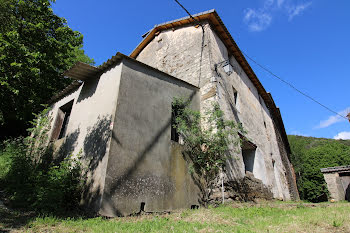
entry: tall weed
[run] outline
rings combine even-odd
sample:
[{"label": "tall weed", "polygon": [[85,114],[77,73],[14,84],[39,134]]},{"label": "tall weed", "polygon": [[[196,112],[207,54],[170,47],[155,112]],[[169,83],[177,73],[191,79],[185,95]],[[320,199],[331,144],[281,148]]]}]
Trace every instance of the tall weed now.
[{"label": "tall weed", "polygon": [[81,171],[82,167],[80,162],[78,156],[69,155],[61,161],[55,161],[51,143],[48,139],[48,135],[50,122],[46,109],[32,122],[33,126],[30,130],[30,136],[26,138],[20,138],[3,142],[0,158],[7,164],[7,170],[4,169],[0,174],[1,188],[4,189],[9,198],[10,202],[13,207],[29,208],[46,213],[61,213],[76,209],[80,200],[82,185]]}]

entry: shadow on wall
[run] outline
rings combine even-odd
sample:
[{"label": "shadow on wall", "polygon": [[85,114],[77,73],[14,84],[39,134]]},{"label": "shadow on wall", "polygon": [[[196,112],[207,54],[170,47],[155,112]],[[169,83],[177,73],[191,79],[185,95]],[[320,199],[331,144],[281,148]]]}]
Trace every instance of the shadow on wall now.
[{"label": "shadow on wall", "polygon": [[[115,178],[107,187],[107,182],[106,185],[103,201],[104,203],[104,207],[108,207],[109,211],[112,211],[115,216],[122,216],[121,211],[114,207],[113,196],[117,193],[122,191],[124,187],[123,185],[132,177],[134,173],[143,162],[146,156],[154,147],[157,143],[161,137],[163,137],[164,133],[168,132],[167,130],[171,125],[171,120],[170,116],[165,122],[165,123],[162,127],[158,132],[153,135],[155,135],[152,139],[150,143],[146,146],[143,149],[138,155],[136,159],[129,166],[121,176]],[[121,143],[116,134],[112,133],[112,139],[122,147]],[[197,92],[193,91],[191,95],[188,99],[189,102],[191,102]]]},{"label": "shadow on wall", "polygon": [[78,127],[78,129],[74,131],[74,132],[67,135],[64,140],[65,140],[63,145],[61,146],[60,147],[57,153],[57,157],[54,160],[61,161],[68,156],[72,154],[77,144],[77,140],[80,133],[80,129]]},{"label": "shadow on wall", "polygon": [[350,203],[350,183],[345,191],[346,195],[345,193],[345,200],[349,201]]},{"label": "shadow on wall", "polygon": [[97,77],[97,78],[90,80],[86,80],[83,84],[81,91],[77,100],[77,103],[79,103],[84,100],[89,98],[94,95],[94,94],[96,91],[100,78],[101,77]]},{"label": "shadow on wall", "polygon": [[97,211],[102,194],[101,190],[101,183],[96,184],[96,177],[103,174],[94,174],[99,165],[102,161],[105,156],[107,148],[107,144],[109,140],[111,133],[111,116],[109,115],[107,116],[99,117],[95,125],[88,128],[83,147],[84,153],[84,157],[82,158],[86,164],[87,169],[84,175],[86,178],[84,190],[82,197],[85,206],[93,209]]},{"label": "shadow on wall", "polygon": [[[89,209],[97,210],[101,196],[100,188],[100,184],[95,184],[96,181],[94,177],[95,172],[106,153],[107,145],[109,139],[111,134],[111,128],[110,130],[111,120],[111,116],[109,115],[107,116],[99,117],[95,124],[87,129],[87,133],[84,140],[83,145],[83,152],[82,163],[84,164],[82,176],[84,180],[84,191],[82,195],[82,204]],[[59,148],[54,158],[54,163],[59,163],[65,158],[73,153],[77,146],[80,130],[79,128],[73,132],[69,134],[65,137],[64,142]]]}]

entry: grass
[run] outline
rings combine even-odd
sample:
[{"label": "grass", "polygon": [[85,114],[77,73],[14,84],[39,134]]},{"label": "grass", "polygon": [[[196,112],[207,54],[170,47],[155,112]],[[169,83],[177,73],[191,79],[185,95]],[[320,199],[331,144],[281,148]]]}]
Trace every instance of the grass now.
[{"label": "grass", "polygon": [[[130,217],[106,219],[101,217],[87,219],[79,218],[61,218],[50,216],[33,218],[14,230],[20,232],[350,232],[350,202],[312,204],[308,203],[282,202],[275,201],[273,202],[262,202],[258,204],[250,203],[236,203],[220,206],[216,208],[202,208],[195,210],[183,210],[168,214],[159,215],[153,214]],[[2,224],[0,219],[0,233]]]}]

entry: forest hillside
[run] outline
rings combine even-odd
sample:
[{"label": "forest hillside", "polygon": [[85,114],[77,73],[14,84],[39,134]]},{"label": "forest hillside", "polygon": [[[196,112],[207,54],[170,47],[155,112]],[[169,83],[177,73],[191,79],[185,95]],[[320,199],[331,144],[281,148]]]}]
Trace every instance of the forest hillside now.
[{"label": "forest hillside", "polygon": [[288,138],[292,152],[291,161],[294,167],[296,176],[299,193],[302,200],[307,200],[313,202],[327,201],[328,197],[328,192],[327,187],[320,169],[328,167],[350,165],[350,140],[338,140],[322,138],[304,137],[303,136],[289,135]]}]

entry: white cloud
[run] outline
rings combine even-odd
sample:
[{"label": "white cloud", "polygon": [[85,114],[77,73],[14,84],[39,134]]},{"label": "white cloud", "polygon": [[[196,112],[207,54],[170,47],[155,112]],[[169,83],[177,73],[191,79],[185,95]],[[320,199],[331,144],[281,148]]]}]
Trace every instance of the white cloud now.
[{"label": "white cloud", "polygon": [[[346,121],[346,119],[338,115],[335,115],[331,116],[327,119],[320,122],[318,126],[314,127],[317,128],[325,128],[330,126],[334,124],[339,122]],[[343,116],[346,116],[350,111],[350,107],[349,107],[337,113]]]},{"label": "white cloud", "polygon": [[267,8],[273,5],[274,1],[275,0],[265,0],[264,4],[264,8]]},{"label": "white cloud", "polygon": [[335,137],[334,135],[334,139],[339,139],[337,140],[341,139],[346,140],[350,139],[350,132],[345,131],[338,133]]},{"label": "white cloud", "polygon": [[282,6],[285,1],[286,0],[277,0],[277,6],[280,7]]},{"label": "white cloud", "polygon": [[268,14],[263,12],[263,11],[258,12],[252,9],[247,9],[244,17],[244,21],[248,24],[249,29],[252,31],[261,31],[267,28],[271,23],[272,19],[271,15]]},{"label": "white cloud", "polygon": [[288,13],[289,21],[290,21],[296,16],[300,14],[312,4],[312,2],[306,2],[308,3],[301,4],[294,6],[289,7]]},{"label": "white cloud", "polygon": [[263,0],[263,5],[259,8],[255,9],[249,8],[245,9],[243,20],[247,25],[250,31],[258,32],[264,30],[270,26],[273,20],[274,15],[280,12],[287,16],[289,21],[290,21],[295,17],[299,15],[309,7],[313,2],[308,2],[296,5],[292,0]]}]

